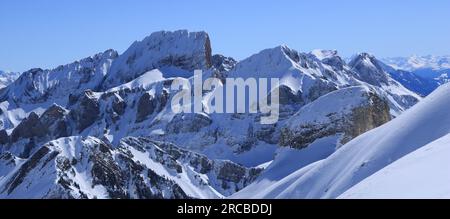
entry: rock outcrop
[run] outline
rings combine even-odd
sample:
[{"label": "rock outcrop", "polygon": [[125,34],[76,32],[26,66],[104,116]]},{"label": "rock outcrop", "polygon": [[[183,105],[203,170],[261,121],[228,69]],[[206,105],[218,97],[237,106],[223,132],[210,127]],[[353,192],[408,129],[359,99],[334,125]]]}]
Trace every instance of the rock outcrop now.
[{"label": "rock outcrop", "polygon": [[82,95],[78,97],[75,105],[71,107],[70,116],[75,121],[78,131],[80,132],[90,126],[99,119],[100,113],[100,108],[98,98],[96,97],[94,92],[90,90],[86,90]]},{"label": "rock outcrop", "polygon": [[176,134],[181,133],[198,132],[204,127],[205,127],[209,126],[212,122],[211,118],[209,118],[206,114],[198,113],[194,113],[188,114],[180,113],[182,114],[177,114],[168,124],[166,128],[167,132],[170,133],[174,133]]},{"label": "rock outcrop", "polygon": [[377,127],[387,122],[391,119],[387,102],[378,96],[375,92],[363,87],[350,87],[333,92],[326,95],[307,105],[294,115],[281,130],[280,140],[279,144],[283,146],[289,146],[295,148],[304,148],[316,140],[321,138],[338,134],[342,135],[339,145],[342,145],[354,138],[367,131]]},{"label": "rock outcrop", "polygon": [[237,61],[231,57],[226,57],[222,55],[218,54],[212,56],[212,66],[220,72],[226,72],[231,70],[237,63]]},{"label": "rock outcrop", "polygon": [[139,100],[137,106],[136,122],[141,122],[147,118],[147,116],[148,116],[154,112],[157,105],[157,101],[156,100],[153,96],[148,93],[144,93]]},{"label": "rock outcrop", "polygon": [[[52,141],[44,145],[31,156],[21,166],[5,179],[5,184],[0,191],[0,197],[63,198],[103,198],[124,199],[135,198],[139,199],[160,198],[174,198],[178,199],[211,197],[215,198],[232,194],[250,183],[257,177],[261,170],[256,168],[246,168],[228,161],[210,160],[205,156],[179,148],[172,144],[152,141],[146,138],[125,138],[118,147],[114,148],[101,140],[91,137],[67,137]],[[15,165],[17,159],[13,155],[5,153],[0,156],[0,167]]]},{"label": "rock outcrop", "polygon": [[42,137],[46,135],[47,134],[47,130],[46,128],[39,119],[39,116],[35,113],[33,112],[25,119],[15,128],[11,134],[11,142],[15,142],[21,139],[28,138],[38,137]]}]

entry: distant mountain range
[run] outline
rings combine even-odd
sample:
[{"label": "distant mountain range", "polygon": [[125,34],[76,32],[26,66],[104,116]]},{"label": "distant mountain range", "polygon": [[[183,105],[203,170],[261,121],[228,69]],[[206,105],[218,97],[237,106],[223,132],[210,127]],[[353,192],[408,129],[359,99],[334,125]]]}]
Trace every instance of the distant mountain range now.
[{"label": "distant mountain range", "polygon": [[440,85],[448,82],[450,77],[450,56],[433,56],[429,55],[427,56],[416,56],[406,57],[388,58],[382,59],[383,62],[395,69],[414,73],[417,76],[427,80],[427,84],[436,83]]},{"label": "distant mountain range", "polygon": [[[262,50],[241,61],[219,54],[214,54],[210,36],[205,32],[191,32],[180,30],[155,32],[141,41],[135,41],[122,55],[111,49],[54,69],[35,68],[23,73],[15,80],[8,81],[0,91],[0,198],[274,198],[335,198],[367,193],[365,184],[351,189],[359,183],[379,182],[379,178],[370,180],[370,176],[396,163],[401,158],[449,133],[446,109],[448,84],[433,92],[443,82],[431,77],[424,77],[413,71],[402,70],[367,53],[356,54],[348,63],[334,50],[316,50],[304,53],[283,45]],[[203,78],[217,78],[222,82],[212,90],[203,92],[204,104],[213,101],[213,93],[224,87],[227,78],[279,78],[280,118],[276,124],[260,124],[263,113],[241,113],[221,114],[204,112],[175,114],[169,105],[176,94],[169,86],[174,80],[190,82],[196,69],[203,70]],[[270,91],[258,94],[268,97],[274,94]],[[15,74],[0,74],[9,77]]]},{"label": "distant mountain range", "polygon": [[18,72],[9,72],[1,71],[0,69],[0,89],[5,87],[7,86],[16,80],[20,75],[20,73]]},{"label": "distant mountain range", "polygon": [[396,69],[401,69],[407,71],[414,71],[420,69],[424,69],[441,70],[450,69],[450,56],[434,56],[430,55],[424,56],[414,56],[408,57],[385,58],[381,60]]}]

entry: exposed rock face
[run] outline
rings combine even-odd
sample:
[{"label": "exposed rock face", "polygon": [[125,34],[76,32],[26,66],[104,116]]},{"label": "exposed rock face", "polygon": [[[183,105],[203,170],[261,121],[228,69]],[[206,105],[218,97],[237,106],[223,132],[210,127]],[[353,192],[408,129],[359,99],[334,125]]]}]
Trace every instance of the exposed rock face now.
[{"label": "exposed rock face", "polygon": [[[138,162],[133,161],[131,155],[120,153],[116,155],[114,150],[106,144],[99,140],[94,138],[88,138],[84,139],[72,137],[50,142],[41,148],[35,153],[9,178],[4,187],[0,192],[0,197],[9,197],[10,195],[25,196],[23,193],[29,191],[28,197],[61,198],[139,198],[143,199],[148,198],[189,198],[175,183],[154,172]],[[37,187],[41,187],[41,192],[32,193]],[[76,150],[75,154],[67,154],[71,150]],[[99,189],[105,192],[96,193],[95,189]],[[77,175],[83,175],[83,179],[77,178]],[[82,168],[83,172],[78,172],[78,168]],[[38,175],[39,181],[33,178]],[[49,182],[42,186],[41,182]],[[91,170],[85,174],[84,170]]]},{"label": "exposed rock face", "polygon": [[53,105],[44,112],[40,118],[41,122],[48,131],[47,135],[52,137],[53,138],[57,138],[64,137],[68,136],[70,131],[68,126],[68,122],[66,117],[68,113],[68,111],[62,107],[57,105]]},{"label": "exposed rock face", "polygon": [[50,139],[55,138],[63,137],[69,135],[68,131],[66,116],[68,112],[62,107],[57,105],[53,105],[44,112],[40,117],[35,113],[33,112],[25,119],[12,131],[11,138],[11,143],[14,143],[21,139],[32,138],[41,138],[45,136]]},{"label": "exposed rock face", "polygon": [[231,70],[237,63],[237,61],[231,57],[226,57],[222,55],[218,54],[212,56],[212,64],[214,68],[221,72],[226,72]]},{"label": "exposed rock face", "polygon": [[300,91],[294,92],[290,87],[283,85],[282,84],[279,88],[279,103],[283,105],[296,104],[302,105],[304,102],[302,95]]},{"label": "exposed rock face", "polygon": [[[135,198],[143,199],[154,198],[179,198],[204,197],[215,197],[219,194],[229,195],[249,184],[257,177],[261,170],[254,168],[249,169],[227,161],[211,160],[204,156],[196,153],[181,149],[172,144],[152,141],[146,138],[127,138],[115,149],[101,140],[91,137],[68,137],[52,141],[44,145],[28,159],[10,176],[6,179],[4,187],[0,188],[0,197],[29,197],[62,198]],[[19,161],[10,154],[1,154],[0,159],[0,166],[13,165]],[[197,187],[200,194],[191,191]],[[205,180],[205,175],[210,180]]]},{"label": "exposed rock face", "polygon": [[138,102],[137,109],[136,122],[141,122],[146,119],[148,115],[152,114],[154,112],[157,105],[157,102],[155,98],[148,93],[144,93],[141,97]]},{"label": "exposed rock face", "polygon": [[357,107],[352,110],[352,114],[350,119],[352,124],[347,127],[344,131],[345,135],[341,142],[343,144],[360,135],[374,128],[378,127],[391,120],[391,117],[389,113],[389,107],[386,101],[382,99],[374,93],[368,93],[368,99],[371,104],[366,106]]},{"label": "exposed rock face", "polygon": [[78,131],[82,131],[93,124],[99,118],[100,114],[99,102],[97,98],[91,90],[87,90],[80,98],[79,96],[77,104],[71,108],[70,114],[72,119],[76,122],[76,126]]},{"label": "exposed rock face", "polygon": [[183,30],[173,32],[163,31],[154,33],[140,42],[136,42],[121,55],[116,60],[112,65],[110,73],[107,75],[103,84],[103,88],[110,88],[130,81],[134,79],[148,71],[159,68],[170,66],[192,72],[197,69],[209,69],[212,65],[211,45],[208,34],[204,32],[190,32]]},{"label": "exposed rock face", "polygon": [[115,113],[117,113],[119,115],[123,115],[125,111],[126,106],[126,102],[117,94],[115,94],[114,97],[112,104],[112,107]]},{"label": "exposed rock face", "polygon": [[18,141],[20,139],[25,138],[42,137],[46,135],[47,134],[47,130],[45,126],[43,125],[39,119],[39,117],[36,113],[32,112],[28,117],[28,118],[24,119],[13,131],[11,135],[11,141],[14,142]]},{"label": "exposed rock face", "polygon": [[310,89],[308,94],[306,94],[306,99],[310,101],[313,101],[322,96],[333,91],[337,90],[338,88],[335,84],[328,81],[322,80],[319,79],[319,80],[314,81],[314,83],[312,87]]},{"label": "exposed rock face", "polygon": [[183,133],[196,132],[200,131],[203,127],[205,127],[209,126],[212,122],[212,121],[206,114],[196,113],[187,114],[181,113],[183,114],[177,114],[167,126],[166,128],[169,133]]},{"label": "exposed rock face", "polygon": [[329,94],[322,97],[301,109],[281,130],[280,145],[296,148],[301,148],[306,147],[317,139],[338,134],[342,134],[340,144],[344,144],[352,139],[365,132],[386,123],[390,120],[389,107],[386,101],[382,99],[374,92],[361,87],[351,87],[346,89],[342,89]]},{"label": "exposed rock face", "polygon": [[6,131],[7,130],[0,130],[0,145],[2,145],[7,144],[10,140],[8,135]]},{"label": "exposed rock face", "polygon": [[2,144],[5,144],[9,150],[15,151],[17,156],[27,158],[36,148],[39,144],[54,139],[68,136],[71,131],[69,126],[69,122],[67,118],[68,112],[62,107],[57,105],[53,105],[44,112],[40,117],[35,113],[33,112],[16,127],[12,130],[11,136],[8,136],[5,130],[0,131],[0,139],[2,140]]},{"label": "exposed rock face", "polygon": [[[182,163],[187,162],[191,166],[199,173],[208,175],[210,178],[214,178],[215,180],[208,183],[214,188],[222,194],[229,195],[240,190],[255,180],[262,170],[258,168],[247,168],[229,161],[212,160],[203,155],[180,148],[173,144],[153,141],[155,145],[163,150],[173,158],[174,160]],[[184,170],[175,162],[162,162],[180,173]],[[156,153],[160,158],[158,159],[164,159],[163,154]],[[145,139],[141,138],[138,140],[145,142]]]},{"label": "exposed rock face", "polygon": [[21,166],[19,170],[15,172],[15,173],[5,185],[5,186],[1,192],[0,190],[1,193],[5,193],[5,192],[9,194],[17,188],[24,180],[29,173],[31,171],[35,168],[36,168],[39,163],[43,161],[43,158],[47,155],[49,155],[49,157],[54,158],[56,154],[55,153],[49,154],[50,150],[50,149],[44,146],[40,149]]},{"label": "exposed rock face", "polygon": [[21,163],[20,159],[15,156],[11,153],[7,151],[7,152],[0,153],[0,180],[2,180],[6,175],[10,173],[10,171],[14,169],[18,165]]}]

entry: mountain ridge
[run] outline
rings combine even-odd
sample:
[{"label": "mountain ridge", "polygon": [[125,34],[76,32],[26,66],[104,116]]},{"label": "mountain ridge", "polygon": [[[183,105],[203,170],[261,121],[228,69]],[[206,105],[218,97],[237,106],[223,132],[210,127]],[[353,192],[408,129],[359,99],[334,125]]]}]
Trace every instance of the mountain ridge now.
[{"label": "mountain ridge", "polygon": [[[172,32],[165,31],[157,32],[133,44],[122,54],[109,50],[79,61],[50,70],[33,69],[26,72],[0,92],[2,99],[0,106],[0,174],[0,197],[11,198],[17,197],[68,198],[156,198],[218,198],[229,197],[249,189],[252,183],[267,176],[263,169],[272,170],[288,161],[292,162],[292,167],[281,171],[288,175],[298,170],[303,173],[339,152],[353,141],[373,129],[396,120],[423,98],[406,87],[376,57],[366,53],[358,54],[350,63],[346,63],[335,50],[319,50],[303,53],[284,45],[262,50],[241,61],[221,55],[213,55],[209,35],[205,32],[191,32],[181,30]],[[220,84],[211,91],[204,91],[205,102],[211,101],[212,94],[224,86],[223,78],[280,78],[279,123],[268,125],[260,124],[262,113],[217,114],[204,112],[174,114],[169,107],[176,92],[169,88],[174,78],[189,83],[193,78],[193,69],[202,69],[204,79],[211,77],[222,79]],[[53,182],[45,191],[39,189],[39,180]],[[306,160],[294,164],[296,155]],[[102,168],[103,157],[111,168]],[[84,154],[91,158],[79,163]],[[287,176],[280,174],[279,180]],[[28,189],[26,183],[34,185]],[[270,89],[265,95],[272,95]]]}]

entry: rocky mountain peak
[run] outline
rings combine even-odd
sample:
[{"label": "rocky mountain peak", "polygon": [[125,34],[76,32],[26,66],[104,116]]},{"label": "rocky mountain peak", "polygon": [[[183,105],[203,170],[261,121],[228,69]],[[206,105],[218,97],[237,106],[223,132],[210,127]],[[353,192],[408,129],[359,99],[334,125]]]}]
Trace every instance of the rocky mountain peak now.
[{"label": "rocky mountain peak", "polygon": [[44,70],[40,68],[35,68],[25,72],[15,81],[6,88],[0,92],[0,96],[2,100],[12,99],[19,104],[29,104],[50,102],[50,103],[58,103],[64,105],[68,95],[88,89],[95,89],[99,86],[110,67],[112,62],[117,56],[117,52],[111,49],[66,65],[61,65],[54,69],[48,69]]},{"label": "rocky mountain peak", "polygon": [[211,45],[209,35],[205,32],[189,32],[185,30],[172,31],[164,31],[156,32],[145,38],[141,41],[136,41],[121,55],[117,59],[112,65],[111,69],[103,84],[103,88],[110,88],[130,81],[151,70],[164,67],[174,67],[188,71],[193,71],[197,69],[209,69],[212,65],[212,60]]},{"label": "rocky mountain peak", "polygon": [[311,54],[315,56],[320,60],[322,60],[335,57],[338,56],[338,51],[336,50],[331,50],[317,49],[312,51],[311,50]]},{"label": "rocky mountain peak", "polygon": [[381,84],[388,84],[388,75],[383,69],[378,60],[372,55],[368,53],[360,53],[353,58],[349,65],[357,74],[357,78],[370,84],[377,86],[381,86]]},{"label": "rocky mountain peak", "polygon": [[220,54],[217,54],[212,56],[212,63],[213,67],[220,71],[220,72],[229,71],[237,64],[237,61],[231,57],[227,57]]}]

